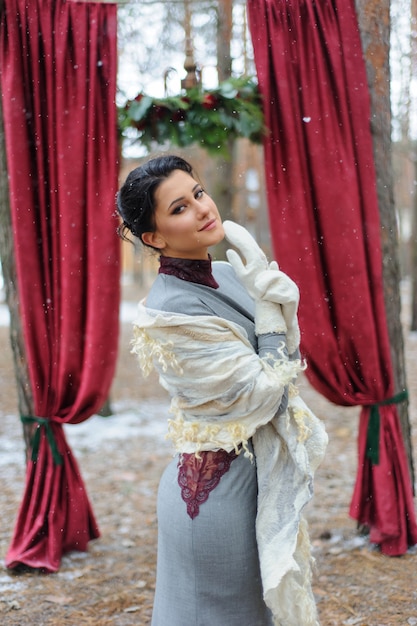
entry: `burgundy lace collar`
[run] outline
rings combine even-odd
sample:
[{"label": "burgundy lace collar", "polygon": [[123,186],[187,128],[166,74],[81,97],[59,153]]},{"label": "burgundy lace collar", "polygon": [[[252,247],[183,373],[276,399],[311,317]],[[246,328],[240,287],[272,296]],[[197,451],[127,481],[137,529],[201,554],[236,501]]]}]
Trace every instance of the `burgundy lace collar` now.
[{"label": "burgundy lace collar", "polygon": [[185,259],[160,256],[160,264],[159,273],[171,275],[183,280],[200,284],[217,289],[219,286],[212,274],[212,260],[210,254],[208,259],[204,260]]}]

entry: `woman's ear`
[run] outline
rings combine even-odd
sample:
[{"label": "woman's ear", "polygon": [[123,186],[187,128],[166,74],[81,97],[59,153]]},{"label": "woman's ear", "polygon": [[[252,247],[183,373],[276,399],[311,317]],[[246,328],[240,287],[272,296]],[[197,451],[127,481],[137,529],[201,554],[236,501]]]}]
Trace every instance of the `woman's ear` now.
[{"label": "woman's ear", "polygon": [[165,246],[165,242],[163,238],[159,236],[158,232],[146,232],[141,235],[142,242],[146,245],[150,246],[150,247],[162,250]]}]

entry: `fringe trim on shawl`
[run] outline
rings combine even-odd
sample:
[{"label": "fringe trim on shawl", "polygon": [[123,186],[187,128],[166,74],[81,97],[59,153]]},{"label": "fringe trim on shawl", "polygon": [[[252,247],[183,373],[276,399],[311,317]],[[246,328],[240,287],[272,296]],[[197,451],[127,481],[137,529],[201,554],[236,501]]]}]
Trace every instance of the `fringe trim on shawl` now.
[{"label": "fringe trim on shawl", "polygon": [[[182,452],[184,444],[193,444],[193,451],[198,455],[204,448],[204,444],[210,443],[210,449],[234,449],[238,455],[243,448],[247,457],[252,458],[252,454],[248,449],[248,439],[254,434],[248,430],[249,424],[242,420],[237,420],[215,424],[204,421],[188,421],[184,419],[182,409],[177,403],[179,399],[175,397],[171,403],[171,412],[175,417],[168,421],[168,432],[165,438],[172,441],[178,451]],[[288,385],[290,395],[297,395],[298,391],[292,382],[305,367],[300,360],[288,361],[278,361],[271,365],[266,356],[264,360],[265,367],[279,373],[282,385]],[[304,419],[308,414],[298,410],[296,422],[300,432],[300,441],[304,441],[309,436],[310,430],[305,428]],[[280,417],[290,419],[287,410]]]},{"label": "fringe trim on shawl", "polygon": [[[301,408],[298,406],[290,405],[288,408],[297,426],[298,432],[298,437],[297,439],[299,443],[304,443],[308,440],[312,433],[312,428],[308,427],[308,422],[312,423],[315,418],[306,405]],[[290,383],[289,388],[289,398],[295,398],[299,396],[299,390],[294,383]]]},{"label": "fringe trim on shawl", "polygon": [[299,572],[289,572],[282,579],[278,588],[267,593],[266,598],[274,616],[274,626],[280,626],[319,626],[317,609],[311,586],[312,580],[312,569],[316,561],[311,555],[311,546],[309,537],[307,521],[301,516],[297,538],[297,544],[294,557],[299,567]]},{"label": "fringe trim on shawl", "polygon": [[[210,449],[225,449],[230,446],[238,456],[243,450],[245,455],[252,460],[253,454],[248,447],[248,441],[249,437],[246,427],[241,423],[237,421],[219,426],[211,424],[203,424],[199,422],[188,422],[183,419],[181,410],[171,404],[171,411],[176,415],[175,419],[168,420],[168,432],[165,438],[171,440],[178,451],[182,450],[184,444],[189,443],[193,444],[197,458],[200,458],[199,454],[203,449],[205,443],[210,442]],[[218,434],[223,431],[222,438],[218,438]],[[225,430],[227,433],[227,447],[225,440]]]},{"label": "fringe trim on shawl", "polygon": [[154,361],[158,362],[165,373],[169,366],[175,370],[182,374],[182,369],[179,365],[172,349],[174,344],[170,341],[163,343],[159,341],[152,339],[144,329],[134,326],[133,332],[134,336],[131,342],[132,348],[130,353],[136,354],[144,377],[148,377],[154,368]]}]

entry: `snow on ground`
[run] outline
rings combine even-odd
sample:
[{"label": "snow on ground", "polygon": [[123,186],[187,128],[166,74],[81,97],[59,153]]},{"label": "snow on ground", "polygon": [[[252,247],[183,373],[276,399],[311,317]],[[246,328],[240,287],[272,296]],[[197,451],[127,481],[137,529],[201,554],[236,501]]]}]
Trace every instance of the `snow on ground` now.
[{"label": "snow on ground", "polygon": [[120,403],[112,403],[114,413],[108,417],[103,417],[95,415],[81,423],[64,425],[65,435],[72,449],[79,454],[105,449],[108,444],[113,445],[116,440],[133,438],[150,437],[162,445],[165,441],[167,418],[169,414],[169,406],[168,402],[148,400],[143,402],[136,406],[126,410],[121,407]]},{"label": "snow on ground", "polygon": [[4,304],[0,304],[0,326],[8,326],[9,324],[10,319],[8,307]]},{"label": "snow on ground", "polygon": [[[166,423],[169,407],[167,401],[159,400],[146,400],[135,406],[123,405],[123,403],[111,403],[114,414],[108,417],[93,416],[89,419],[79,424],[64,425],[66,437],[71,447],[77,454],[95,450],[102,446],[119,439],[126,439],[137,436],[154,438],[163,443],[166,430]],[[12,468],[15,463],[21,464],[23,453],[23,444],[21,432],[21,425],[14,415],[6,415],[1,419],[10,422],[4,430],[5,435],[0,435],[0,468]],[[122,302],[120,309],[120,323],[132,323],[136,313],[137,305],[132,302]],[[9,313],[7,305],[0,303],[0,326],[9,326]],[[22,450],[22,457],[16,457],[16,451],[20,446]]]}]

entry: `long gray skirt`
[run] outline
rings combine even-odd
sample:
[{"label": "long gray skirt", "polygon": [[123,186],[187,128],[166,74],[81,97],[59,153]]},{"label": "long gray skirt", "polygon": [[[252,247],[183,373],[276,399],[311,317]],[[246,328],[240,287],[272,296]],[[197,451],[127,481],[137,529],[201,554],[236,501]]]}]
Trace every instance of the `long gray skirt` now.
[{"label": "long gray skirt", "polygon": [[232,461],[229,471],[221,477],[220,482],[210,494],[207,501],[200,505],[199,514],[193,520],[188,516],[178,483],[178,458],[174,459],[166,469],[161,479],[158,492],[158,546],[156,588],[152,622],[152,626],[273,626],[272,615],[263,600],[255,532],[257,485],[255,465],[242,454]]}]

